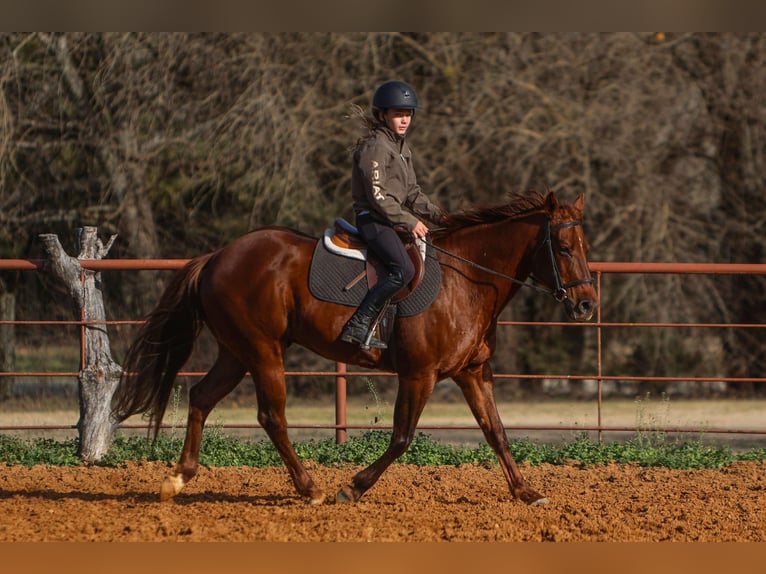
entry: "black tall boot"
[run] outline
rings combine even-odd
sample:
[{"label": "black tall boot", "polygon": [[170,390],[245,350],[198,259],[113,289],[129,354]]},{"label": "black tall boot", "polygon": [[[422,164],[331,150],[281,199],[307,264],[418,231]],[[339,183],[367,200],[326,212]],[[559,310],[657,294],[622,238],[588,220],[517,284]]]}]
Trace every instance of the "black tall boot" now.
[{"label": "black tall boot", "polygon": [[372,336],[369,342],[366,341],[375,320],[382,311],[391,297],[403,287],[402,273],[394,272],[388,275],[385,281],[379,283],[368,292],[357,310],[344,327],[339,338],[345,342],[356,343],[362,345],[364,349],[368,346],[383,349],[387,348],[386,343]]},{"label": "black tall boot", "polygon": [[367,343],[367,337],[373,326],[372,324],[377,315],[369,315],[358,309],[345,325],[341,334],[340,339],[345,342],[356,343],[365,348],[370,347],[374,348],[387,349],[387,344],[372,335]]}]

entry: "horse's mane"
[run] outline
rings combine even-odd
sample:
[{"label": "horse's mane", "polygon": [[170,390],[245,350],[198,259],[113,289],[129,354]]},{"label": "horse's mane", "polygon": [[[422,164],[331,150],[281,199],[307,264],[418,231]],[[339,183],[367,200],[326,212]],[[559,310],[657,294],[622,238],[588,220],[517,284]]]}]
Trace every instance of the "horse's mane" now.
[{"label": "horse's mane", "polygon": [[486,223],[490,223],[517,217],[533,212],[539,211],[543,208],[545,200],[543,194],[535,191],[529,192],[512,192],[507,195],[508,202],[498,205],[472,208],[464,211],[450,214],[445,225],[439,229],[433,231],[433,237],[449,234],[463,228]]}]

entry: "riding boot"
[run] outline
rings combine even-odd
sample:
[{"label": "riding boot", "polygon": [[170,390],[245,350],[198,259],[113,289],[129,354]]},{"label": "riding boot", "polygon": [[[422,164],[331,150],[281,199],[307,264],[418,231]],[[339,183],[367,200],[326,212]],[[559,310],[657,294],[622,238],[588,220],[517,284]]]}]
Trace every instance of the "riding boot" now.
[{"label": "riding boot", "polygon": [[345,342],[356,343],[364,346],[366,344],[373,348],[387,349],[386,343],[378,339],[373,335],[367,344],[366,340],[369,333],[372,328],[372,324],[377,315],[369,315],[358,309],[345,325],[341,334],[340,339]]},{"label": "riding boot", "polygon": [[[345,342],[357,343],[364,346],[370,331],[373,327],[373,323],[389,301],[403,286],[403,280],[400,272],[394,271],[389,274],[384,281],[378,284],[368,292],[357,310],[345,325],[341,334],[340,339]],[[388,347],[386,343],[372,336],[368,343],[369,347],[384,349]]]}]

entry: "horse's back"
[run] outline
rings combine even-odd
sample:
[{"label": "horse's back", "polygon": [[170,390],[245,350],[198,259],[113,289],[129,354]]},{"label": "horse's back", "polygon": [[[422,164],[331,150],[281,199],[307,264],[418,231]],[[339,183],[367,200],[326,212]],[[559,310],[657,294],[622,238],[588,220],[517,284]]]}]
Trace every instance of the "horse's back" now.
[{"label": "horse's back", "polygon": [[247,300],[260,306],[267,305],[276,298],[283,299],[286,292],[293,291],[301,285],[307,283],[306,278],[311,258],[317,239],[285,227],[264,227],[252,231],[234,240],[222,248],[210,261],[204,271],[204,285],[201,286],[208,298],[213,297],[219,301],[227,299]]},{"label": "horse's back", "polygon": [[284,273],[302,266],[308,266],[317,239],[310,236],[285,227],[262,227],[254,230],[233,240],[221,249],[211,264],[218,274],[234,274],[238,276],[277,272]]}]

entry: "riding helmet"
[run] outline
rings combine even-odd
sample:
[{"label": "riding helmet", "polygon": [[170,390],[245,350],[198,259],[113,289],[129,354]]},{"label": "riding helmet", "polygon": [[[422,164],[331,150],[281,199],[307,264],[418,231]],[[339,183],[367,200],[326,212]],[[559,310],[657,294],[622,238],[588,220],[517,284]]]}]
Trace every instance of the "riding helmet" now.
[{"label": "riding helmet", "polygon": [[373,96],[372,103],[372,107],[381,110],[392,108],[401,109],[409,109],[414,110],[419,108],[417,97],[413,88],[405,82],[396,80],[392,80],[382,83],[376,90]]}]

